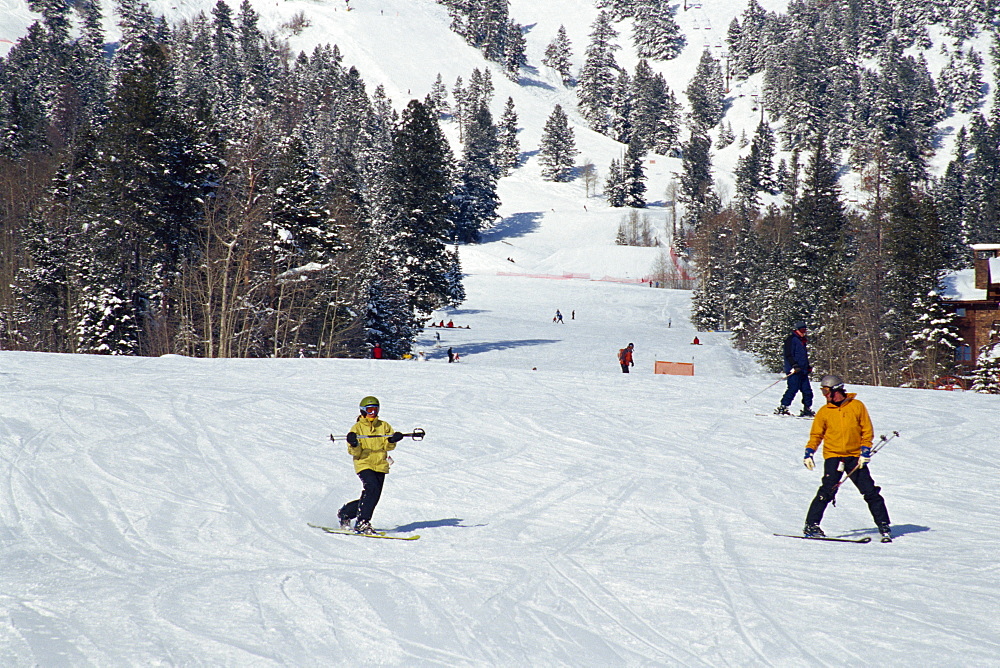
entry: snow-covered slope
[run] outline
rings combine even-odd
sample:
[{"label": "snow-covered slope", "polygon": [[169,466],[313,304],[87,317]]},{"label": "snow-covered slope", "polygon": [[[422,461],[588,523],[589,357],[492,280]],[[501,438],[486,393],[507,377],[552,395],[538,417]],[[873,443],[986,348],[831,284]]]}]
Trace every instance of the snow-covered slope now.
[{"label": "snow-covered slope", "polygon": [[[512,233],[529,239],[534,252],[514,258],[519,266],[506,269],[528,273],[582,273],[573,253],[554,255],[557,251],[582,247],[587,251],[612,244],[624,211],[606,207],[601,198],[586,197],[582,179],[560,185],[542,181],[535,155],[546,119],[559,103],[571,117],[581,164],[589,159],[596,167],[602,184],[611,160],[622,156],[622,145],[587,129],[576,111],[575,92],[562,86],[556,74],[540,64],[545,47],[563,24],[573,45],[575,67],[580,67],[597,11],[590,0],[512,1],[511,17],[526,27],[529,65],[515,84],[448,28],[450,21],[444,7],[433,0],[352,0],[349,5],[341,0],[275,2],[252,0],[263,28],[286,36],[294,50],[311,51],[316,44],[338,44],[346,64],[356,66],[371,90],[381,84],[399,109],[412,98],[423,99],[439,74],[450,91],[459,76],[467,83],[474,68],[491,71],[495,90],[494,115],[498,117],[508,96],[514,99],[521,127],[519,141],[528,158],[525,165],[499,183],[503,239]],[[664,74],[679,101],[687,103],[683,94],[703,49],[707,47],[718,57],[724,50],[724,31],[732,17],[745,10],[745,2],[726,0],[679,11],[676,19],[687,35],[688,45],[678,59],[653,65]],[[647,198],[652,206],[644,213],[668,240],[667,186],[681,171],[680,160],[651,155],[646,164]],[[24,0],[0,0],[0,53],[4,53],[38,15],[30,13]],[[606,256],[600,274],[622,278],[639,278],[650,273],[655,255],[644,249],[619,249],[613,262]],[[153,12],[175,22],[211,10],[214,0],[154,0],[148,3]],[[630,25],[620,24],[622,49],[618,54],[618,63],[632,71],[637,61],[631,48]],[[510,249],[489,234],[479,252],[506,264]],[[105,29],[110,41],[119,36],[111,3],[105,1]],[[717,159],[719,181],[725,185],[736,154]],[[301,12],[310,24],[296,35],[286,26]],[[734,93],[734,114],[739,116],[749,101]],[[773,0],[762,5],[768,9],[784,9],[785,0]],[[448,121],[443,127],[458,147],[455,127]],[[752,131],[757,119],[748,105],[746,124]]]},{"label": "snow-covered slope", "polygon": [[[686,293],[593,281],[470,276],[468,304],[439,316],[471,329],[428,330],[420,346],[430,361],[143,359],[0,352],[0,663],[11,666],[208,665],[493,665],[497,666],[750,665],[998,665],[997,460],[991,454],[1000,399],[985,395],[858,387],[880,433],[901,432],[872,462],[899,536],[894,544],[828,544],[774,537],[771,532],[797,532],[820,477],[800,466],[809,421],[766,416],[781,394],[776,387],[745,403],[774,380],[728,346],[724,334],[699,334],[704,345],[693,346]],[[325,535],[305,522],[333,522],[337,508],[361,490],[343,445],[327,439],[351,426],[360,397],[373,393],[383,401],[383,417],[399,429],[426,428],[426,440],[399,444],[375,525],[422,538],[407,543]],[[847,486],[823,523],[828,532],[861,536],[875,533],[863,500]],[[695,362],[695,377],[653,375],[654,360]],[[636,343],[636,366],[628,376],[619,372],[614,353],[629,341]],[[462,355],[458,365],[444,361],[448,346]],[[566,324],[550,322],[559,307]]]}]

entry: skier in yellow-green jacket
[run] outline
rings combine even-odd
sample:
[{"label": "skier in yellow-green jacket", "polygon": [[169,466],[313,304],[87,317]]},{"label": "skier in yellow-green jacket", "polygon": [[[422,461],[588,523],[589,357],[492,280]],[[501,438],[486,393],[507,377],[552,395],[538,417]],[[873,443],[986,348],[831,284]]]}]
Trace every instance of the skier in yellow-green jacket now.
[{"label": "skier in yellow-green jacket", "polygon": [[359,499],[348,502],[338,512],[341,529],[350,530],[351,522],[356,519],[354,526],[356,532],[370,535],[376,533],[370,524],[374,510],[380,499],[386,475],[389,471],[392,461],[388,454],[403,437],[402,433],[393,431],[391,425],[378,417],[380,405],[378,399],[373,396],[367,396],[360,401],[360,416],[347,434],[348,452],[353,459],[355,471],[363,483],[363,490]]},{"label": "skier in yellow-green jacket", "polygon": [[820,525],[826,507],[834,498],[845,470],[865,500],[884,542],[891,541],[890,519],[885,502],[866,465],[870,462],[873,437],[873,426],[865,405],[856,398],[856,393],[848,393],[841,378],[833,374],[822,377],[821,388],[827,402],[815,415],[803,462],[807,469],[812,470],[815,465],[813,456],[822,443],[824,462],[824,473],[821,485],[808,510],[804,530],[805,537],[825,537]]}]

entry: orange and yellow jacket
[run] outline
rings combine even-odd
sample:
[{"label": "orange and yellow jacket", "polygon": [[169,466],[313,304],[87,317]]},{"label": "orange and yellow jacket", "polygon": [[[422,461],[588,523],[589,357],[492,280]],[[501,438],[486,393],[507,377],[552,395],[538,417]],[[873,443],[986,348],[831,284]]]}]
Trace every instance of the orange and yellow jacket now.
[{"label": "orange and yellow jacket", "polygon": [[[366,469],[388,474],[390,466],[387,453],[395,448],[396,444],[388,441],[387,437],[393,435],[393,429],[388,423],[377,418],[372,422],[361,416],[349,431],[359,435],[359,442],[357,446],[347,445],[348,452],[352,457],[356,473]],[[372,436],[375,438],[365,438]]]},{"label": "orange and yellow jacket", "polygon": [[830,403],[825,404],[817,412],[812,424],[809,441],[806,447],[817,451],[822,441],[824,459],[836,457],[858,457],[862,446],[871,447],[873,440],[873,428],[870,417],[864,404],[855,398],[857,393],[850,393],[840,406]]}]

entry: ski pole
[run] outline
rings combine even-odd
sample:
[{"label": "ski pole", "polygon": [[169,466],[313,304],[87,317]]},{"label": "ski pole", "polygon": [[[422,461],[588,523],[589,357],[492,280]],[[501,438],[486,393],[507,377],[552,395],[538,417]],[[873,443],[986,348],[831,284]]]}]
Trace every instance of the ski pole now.
[{"label": "ski pole", "polygon": [[[409,437],[416,441],[423,440],[426,434],[425,430],[421,428],[414,428],[413,432],[401,434],[405,437]],[[385,435],[359,435],[358,439],[375,438],[385,438],[392,435],[390,433]],[[336,442],[338,440],[346,440],[346,435],[344,436],[339,435],[335,436],[331,434],[329,437],[332,442]]]},{"label": "ski pole", "polygon": [[762,390],[748,398],[743,401],[746,403],[757,396],[758,396],[783,380],[787,380],[786,379],[795,372],[789,372]]},{"label": "ski pole", "polygon": [[[899,431],[893,431],[891,436],[887,438],[885,435],[881,435],[879,443],[873,447],[870,454],[873,455],[877,453],[882,447],[894,438],[899,436]],[[853,475],[861,468],[860,462],[848,475],[834,486],[833,493],[835,494],[841,485]]]}]

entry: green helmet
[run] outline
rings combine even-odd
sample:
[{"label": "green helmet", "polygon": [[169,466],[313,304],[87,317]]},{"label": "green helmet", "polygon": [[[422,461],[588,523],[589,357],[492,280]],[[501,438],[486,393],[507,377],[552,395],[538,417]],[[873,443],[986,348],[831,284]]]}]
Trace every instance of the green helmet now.
[{"label": "green helmet", "polygon": [[360,402],[360,408],[363,409],[368,406],[380,406],[379,400],[373,396],[365,396]]}]

